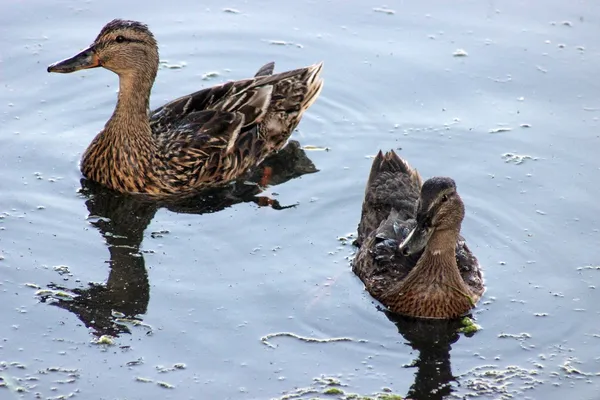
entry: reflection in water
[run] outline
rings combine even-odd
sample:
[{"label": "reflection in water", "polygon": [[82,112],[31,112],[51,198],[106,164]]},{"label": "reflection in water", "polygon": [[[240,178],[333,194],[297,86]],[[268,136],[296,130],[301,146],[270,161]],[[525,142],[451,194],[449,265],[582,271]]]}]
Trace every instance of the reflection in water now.
[{"label": "reflection in water", "polygon": [[451,345],[459,339],[458,329],[462,326],[460,320],[438,320],[416,319],[405,317],[390,313],[386,313],[389,319],[396,324],[400,334],[406,339],[411,347],[419,352],[419,356],[410,367],[416,367],[415,380],[405,398],[417,400],[440,400],[445,398],[453,392],[452,383],[456,381],[451,370],[450,355]]},{"label": "reflection in water", "polygon": [[277,210],[293,207],[280,205],[278,201],[264,196],[258,196],[266,184],[277,185],[300,176],[318,171],[297,141],[290,141],[284,149],[266,159],[256,168],[245,177],[226,187],[203,192],[199,195],[175,201],[155,202],[142,197],[116,193],[87,180],[83,179],[81,193],[87,197],[86,205],[88,209],[90,223],[98,229],[107,243],[110,255],[110,272],[106,284],[91,284],[86,288],[70,289],[53,284],[47,285],[52,289],[66,291],[73,294],[73,299],[68,299],[63,296],[41,296],[42,300],[75,313],[81,321],[97,335],[116,335],[129,332],[126,321],[134,323],[141,320],[141,315],[146,313],[150,295],[150,287],[143,254],[140,250],[144,232],[159,208],[164,207],[174,212],[202,214],[216,212],[242,202],[253,202],[260,206],[269,206]]}]

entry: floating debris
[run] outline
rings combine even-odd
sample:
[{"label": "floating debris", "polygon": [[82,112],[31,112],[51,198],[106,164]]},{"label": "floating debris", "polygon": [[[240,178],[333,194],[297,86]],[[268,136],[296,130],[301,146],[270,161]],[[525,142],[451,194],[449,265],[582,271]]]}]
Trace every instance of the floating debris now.
[{"label": "floating debris", "polygon": [[102,345],[107,345],[109,346],[114,345],[114,337],[113,337],[109,335],[103,335],[98,338],[92,341],[93,344]]},{"label": "floating debris", "polygon": [[507,132],[512,130],[512,128],[508,127],[499,127],[497,128],[493,128],[488,131],[490,133],[496,133]]},{"label": "floating debris", "polygon": [[174,389],[175,387],[175,386],[166,382],[160,381],[156,381],[157,385],[163,388],[170,389]]},{"label": "floating debris", "polygon": [[[0,361],[0,392],[4,393],[4,389],[19,395],[9,398],[23,398],[23,393],[36,393],[31,398],[52,400],[69,399],[76,396],[80,389],[76,389],[70,393],[60,394],[52,397],[42,396],[43,387],[42,380],[42,376],[46,374],[47,378],[61,378],[57,376],[51,377],[48,375],[57,373],[66,375],[65,379],[55,379],[51,383],[62,385],[75,383],[80,375],[78,369],[70,369],[59,367],[49,367],[38,369],[34,372],[30,370],[28,374],[24,376],[15,376],[18,372],[9,370],[15,368],[21,370],[26,370],[25,366],[19,362],[14,361],[9,363],[5,361]],[[48,388],[56,394],[63,390],[56,386]],[[0,398],[5,399],[4,394]]]},{"label": "floating debris", "polygon": [[373,8],[374,13],[375,12],[382,13],[390,15],[394,15],[395,14],[395,10],[384,7],[377,7]]},{"label": "floating debris", "polygon": [[284,46],[288,45],[292,45],[293,43],[288,42],[280,40],[269,40],[269,44],[274,45]]},{"label": "floating debris", "polygon": [[490,79],[495,82],[500,83],[508,83],[512,81],[512,77],[511,75],[507,75],[507,78],[501,79],[503,78],[499,78],[487,77]]},{"label": "floating debris", "polygon": [[309,343],[321,343],[344,342],[351,342],[366,343],[368,340],[360,339],[355,339],[348,337],[342,337],[321,339],[301,336],[294,333],[288,332],[281,332],[277,333],[270,333],[260,338],[261,342],[267,346],[272,348],[276,348],[277,346],[270,343],[269,340],[270,339],[278,337],[289,337],[293,338]]},{"label": "floating debris", "polygon": [[577,270],[600,270],[600,265],[596,266],[588,265],[587,266],[579,267],[578,266]]},{"label": "floating debris", "polygon": [[187,365],[184,363],[176,363],[171,367],[167,367],[160,365],[158,365],[154,368],[160,373],[165,373],[172,372],[178,370],[182,370],[187,368]]},{"label": "floating debris", "polygon": [[541,72],[543,73],[547,73],[548,71],[548,70],[540,66],[536,66],[536,69]]},{"label": "floating debris", "polygon": [[167,234],[171,233],[170,232],[169,230],[161,230],[159,231],[155,231],[151,232],[150,236],[154,239],[156,238],[160,238]]},{"label": "floating debris", "polygon": [[294,46],[298,48],[304,48],[304,46],[302,44],[298,43],[289,42],[281,40],[267,40],[265,41],[271,45],[286,46]]},{"label": "floating debris", "polygon": [[125,364],[128,366],[136,366],[144,364],[144,360],[143,358],[139,358],[136,360],[130,361]]},{"label": "floating debris", "polygon": [[33,283],[25,283],[24,286],[27,287],[35,289],[40,289],[42,288],[38,285]]},{"label": "floating debris", "polygon": [[499,369],[496,365],[483,365],[475,368],[459,376],[461,384],[461,394],[460,398],[478,398],[491,396],[495,399],[504,400],[520,398],[524,398],[523,392],[534,388],[544,383],[544,381],[537,378],[540,373],[536,370],[530,370],[516,366],[508,366],[503,369]]},{"label": "floating debris", "polygon": [[506,163],[513,163],[517,165],[519,165],[523,163],[527,160],[532,160],[537,161],[537,158],[533,157],[529,155],[521,155],[513,153],[503,153],[502,156]]},{"label": "floating debris", "polygon": [[222,11],[226,13],[237,14],[241,13],[240,12],[239,10],[232,8],[224,8]]},{"label": "floating debris", "polygon": [[472,319],[468,317],[464,317],[461,321],[462,327],[458,329],[459,332],[463,333],[468,336],[472,335],[478,331],[482,329],[480,325],[475,324]]},{"label": "floating debris", "polygon": [[506,333],[502,333],[498,335],[498,338],[512,338],[522,340],[531,338],[531,335],[528,333],[512,334]]},{"label": "floating debris", "polygon": [[330,387],[332,388],[328,388],[323,391],[323,394],[328,395],[340,395],[344,394],[344,391],[336,387]]},{"label": "floating debris", "polygon": [[468,53],[463,49],[458,49],[454,51],[453,54],[454,57],[467,57],[468,55]]},{"label": "floating debris", "polygon": [[35,292],[35,296],[43,297],[44,298],[48,298],[50,297],[59,300],[67,301],[71,301],[73,300],[75,296],[71,294],[61,290],[44,289],[40,289]]},{"label": "floating debris", "polygon": [[202,80],[208,80],[219,77],[220,75],[220,73],[216,71],[210,71],[202,75]]},{"label": "floating debris", "polygon": [[600,373],[594,373],[584,372],[572,366],[573,361],[574,362],[580,364],[580,362],[574,358],[570,357],[563,363],[560,367],[563,371],[569,375],[579,375],[589,377],[596,376],[600,375]]},{"label": "floating debris", "polygon": [[138,319],[132,318],[115,318],[115,323],[123,325],[130,325],[136,327],[142,327],[147,329],[147,334],[151,334],[154,330],[154,328],[150,325]]},{"label": "floating debris", "polygon": [[308,151],[330,151],[330,149],[329,147],[325,147],[310,145],[306,145],[301,147],[303,148],[301,149]]},{"label": "floating debris", "polygon": [[162,68],[171,69],[179,69],[183,68],[187,66],[187,62],[183,61],[179,63],[171,63],[167,60],[163,60],[159,61],[159,69],[164,69]]},{"label": "floating debris", "polygon": [[143,377],[136,377],[135,380],[139,382],[146,383],[150,383],[155,382],[152,379]]},{"label": "floating debris", "polygon": [[307,387],[296,388],[290,391],[286,391],[282,396],[271,400],[311,399],[318,400],[326,399],[322,395],[328,396],[326,398],[345,400],[403,400],[402,396],[393,393],[392,388],[383,387],[380,392],[373,393],[369,395],[348,392],[344,390],[348,385],[341,382],[339,378],[322,376],[313,379],[313,383]]},{"label": "floating debris", "polygon": [[60,275],[69,274],[70,272],[69,267],[65,265],[58,265],[53,267],[54,271],[58,272]]},{"label": "floating debris", "polygon": [[346,245],[348,242],[352,242],[353,239],[355,235],[355,233],[348,233],[348,234],[338,237],[337,239],[342,245]]}]

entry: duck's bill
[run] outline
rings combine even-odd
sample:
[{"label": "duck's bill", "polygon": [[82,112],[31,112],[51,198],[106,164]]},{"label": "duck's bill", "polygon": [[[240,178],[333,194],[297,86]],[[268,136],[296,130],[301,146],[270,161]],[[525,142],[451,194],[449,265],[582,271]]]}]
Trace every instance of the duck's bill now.
[{"label": "duck's bill", "polygon": [[399,249],[402,254],[406,256],[412,255],[418,253],[424,249],[432,233],[431,229],[426,228],[419,225],[417,225],[407,236],[403,242],[399,245]]},{"label": "duck's bill", "polygon": [[101,66],[99,58],[91,46],[72,57],[55,63],[46,68],[48,72],[64,73],[70,73],[78,70],[98,67]]}]

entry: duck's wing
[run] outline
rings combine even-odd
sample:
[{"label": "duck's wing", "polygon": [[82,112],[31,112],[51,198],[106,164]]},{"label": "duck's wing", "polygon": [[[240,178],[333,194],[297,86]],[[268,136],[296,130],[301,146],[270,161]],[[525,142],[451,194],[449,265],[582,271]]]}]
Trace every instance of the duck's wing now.
[{"label": "duck's wing", "polygon": [[[150,117],[150,125],[154,135],[160,140],[165,136],[178,129],[189,131],[186,126],[188,124],[203,111],[214,110],[229,112],[245,111],[247,110],[239,110],[245,106],[258,107],[263,110],[270,100],[270,92],[268,97],[263,99],[264,101],[259,103],[250,101],[260,88],[249,89],[255,79],[254,78],[245,80],[228,82],[195,92],[186,96],[181,97],[166,104],[151,112]],[[227,99],[233,99],[240,100],[228,109],[225,107],[216,107],[216,105],[221,104]],[[251,117],[244,122],[247,124],[254,121]],[[239,95],[244,92],[244,96]],[[262,94],[266,93],[263,89]]]},{"label": "duck's wing", "polygon": [[363,282],[371,294],[378,298],[389,290],[390,286],[403,280],[417,262],[421,254],[415,254],[408,257],[403,255],[398,251],[398,247],[407,236],[416,223],[413,219],[405,220],[397,210],[392,209],[386,219],[382,221],[380,225],[365,238],[357,252],[353,262],[353,271]]},{"label": "duck's wing", "polygon": [[154,135],[159,141],[164,140],[163,136],[179,128],[184,119],[188,120],[190,115],[201,111],[212,110],[226,112],[239,112],[245,115],[244,126],[248,127],[253,124],[260,124],[260,132],[268,146],[266,153],[281,148],[299,121],[303,113],[317,98],[322,86],[322,81],[319,77],[323,64],[318,64],[273,75],[274,63],[269,63],[261,67],[254,78],[228,82],[187,95],[172,101],[150,113],[150,125]]},{"label": "duck's wing", "polygon": [[458,268],[463,279],[475,297],[474,300],[476,303],[483,294],[485,290],[483,277],[482,273],[482,269],[476,257],[471,251],[462,235],[459,236],[456,246],[456,257]]},{"label": "duck's wing", "polygon": [[397,221],[405,221],[414,217],[416,210],[416,205],[419,195],[422,182],[421,178],[417,171],[397,155],[393,150],[384,154],[380,151],[374,159],[365,190],[365,196],[362,207],[361,219],[358,228],[358,237],[355,244],[359,246],[368,235],[380,226],[381,222],[387,219],[393,208],[397,212]]},{"label": "duck's wing", "polygon": [[190,113],[175,127],[170,131],[162,133],[160,142],[161,165],[165,166],[163,177],[176,192],[182,187],[199,188],[208,185],[218,185],[232,180],[253,165],[257,161],[250,155],[256,152],[255,148],[262,145],[262,141],[257,133],[256,118],[260,117],[261,104],[269,100],[259,92],[253,102],[248,104],[246,110],[233,112],[214,110],[207,110]]}]

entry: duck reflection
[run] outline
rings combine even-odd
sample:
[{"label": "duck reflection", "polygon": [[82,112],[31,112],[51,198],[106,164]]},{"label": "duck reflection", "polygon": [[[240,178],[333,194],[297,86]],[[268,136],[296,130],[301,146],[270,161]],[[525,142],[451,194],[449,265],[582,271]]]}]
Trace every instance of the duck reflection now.
[{"label": "duck reflection", "polygon": [[88,287],[71,289],[54,284],[47,285],[51,289],[71,293],[72,297],[45,295],[41,299],[51,304],[72,312],[97,335],[117,335],[130,332],[128,325],[140,323],[147,310],[150,296],[150,288],[143,253],[140,249],[146,227],[150,224],[157,210],[164,207],[174,212],[200,214],[216,212],[242,202],[252,202],[260,206],[269,206],[276,210],[286,209],[295,205],[283,206],[276,200],[260,194],[266,185],[278,185],[295,178],[318,171],[297,141],[291,141],[281,151],[270,156],[243,178],[226,187],[203,192],[198,195],[172,201],[157,202],[144,198],[114,192],[83,178],[81,193],[86,197],[90,223],[99,230],[108,245],[110,272],[105,284],[90,283]]},{"label": "duck reflection", "polygon": [[385,311],[387,316],[397,327],[400,334],[407,340],[407,344],[420,353],[409,368],[416,368],[415,379],[405,398],[416,400],[443,400],[453,392],[453,384],[456,380],[451,371],[450,353],[451,347],[460,337],[459,330],[462,326],[461,320],[416,319],[402,316]]}]

